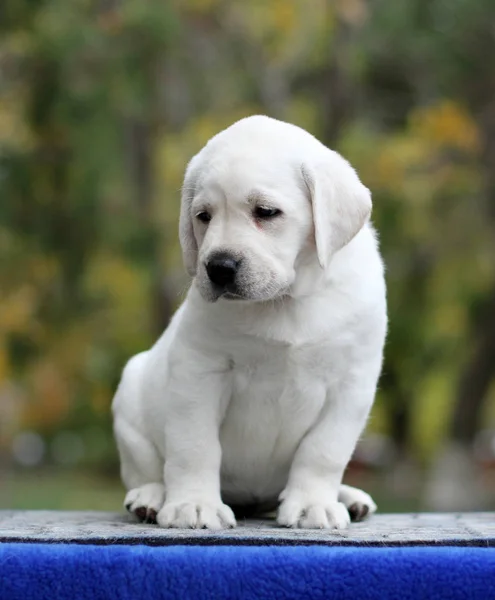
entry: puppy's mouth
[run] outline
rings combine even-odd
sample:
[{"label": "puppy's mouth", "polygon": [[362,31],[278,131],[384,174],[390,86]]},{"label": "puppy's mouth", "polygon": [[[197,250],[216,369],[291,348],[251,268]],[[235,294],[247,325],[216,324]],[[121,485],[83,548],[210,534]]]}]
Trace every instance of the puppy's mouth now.
[{"label": "puppy's mouth", "polygon": [[227,287],[216,291],[218,295],[217,298],[221,298],[230,301],[249,300],[250,298],[235,286]]},{"label": "puppy's mouth", "polygon": [[218,285],[208,279],[206,284],[204,279],[198,281],[201,294],[206,301],[214,303],[221,299],[230,302],[269,302],[290,296],[290,285],[282,285],[278,282],[270,281],[266,284],[262,286],[258,286],[252,285],[249,281],[239,282],[230,282],[225,285]]},{"label": "puppy's mouth", "polygon": [[220,297],[227,300],[244,300],[249,298],[236,286],[229,286],[222,289],[219,296]]},{"label": "puppy's mouth", "polygon": [[233,289],[226,289],[220,290],[216,299],[221,299],[231,301],[258,302],[263,302],[272,301],[280,299],[286,299],[290,294],[290,287],[285,287],[270,294],[264,293],[255,294],[245,292],[237,288]]},{"label": "puppy's mouth", "polygon": [[207,285],[200,285],[199,287],[202,297],[209,302],[215,302],[221,299],[223,300],[234,301],[249,300],[250,296],[238,287],[237,285],[233,284],[225,286],[217,286],[209,281]]}]

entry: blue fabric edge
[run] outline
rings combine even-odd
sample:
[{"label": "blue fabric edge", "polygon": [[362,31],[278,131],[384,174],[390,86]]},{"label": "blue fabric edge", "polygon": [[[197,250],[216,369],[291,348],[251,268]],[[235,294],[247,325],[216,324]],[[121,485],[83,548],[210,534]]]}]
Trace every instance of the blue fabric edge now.
[{"label": "blue fabric edge", "polygon": [[147,546],[2,543],[0,547],[0,600],[77,599],[105,600],[122,599],[214,599],[305,598],[351,600],[358,598],[374,600],[421,598],[477,599],[488,600],[495,597],[495,549],[474,547],[388,547],[384,548],[304,546],[179,546],[153,547]]}]

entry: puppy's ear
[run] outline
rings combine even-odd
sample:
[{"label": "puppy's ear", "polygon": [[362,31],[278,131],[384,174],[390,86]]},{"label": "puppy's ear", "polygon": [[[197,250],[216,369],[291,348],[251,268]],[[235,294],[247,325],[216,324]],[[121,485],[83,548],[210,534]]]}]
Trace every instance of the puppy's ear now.
[{"label": "puppy's ear", "polygon": [[311,163],[303,164],[301,168],[304,181],[309,191],[312,207],[317,255],[321,267],[326,269],[332,255],[351,241],[367,222],[371,213],[372,204],[370,191],[362,184],[353,168],[342,156],[324,147],[318,157]]},{"label": "puppy's ear", "polygon": [[200,172],[201,160],[200,153],[199,153],[191,159],[186,169],[181,195],[181,205],[179,223],[179,238],[181,246],[184,266],[189,275],[193,277],[196,275],[198,251],[197,243],[194,235],[191,208]]}]

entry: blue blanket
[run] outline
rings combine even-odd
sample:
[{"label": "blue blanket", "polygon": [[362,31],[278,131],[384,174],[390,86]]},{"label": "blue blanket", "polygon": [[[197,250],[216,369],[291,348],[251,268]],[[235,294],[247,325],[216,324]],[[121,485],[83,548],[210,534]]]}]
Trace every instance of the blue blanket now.
[{"label": "blue blanket", "polygon": [[473,599],[488,600],[495,597],[495,549],[462,547],[437,547],[372,548],[309,546],[305,547],[187,546],[154,547],[144,546],[107,546],[64,544],[0,543],[0,600],[69,600],[212,599],[334,599],[338,600],[439,599]]}]

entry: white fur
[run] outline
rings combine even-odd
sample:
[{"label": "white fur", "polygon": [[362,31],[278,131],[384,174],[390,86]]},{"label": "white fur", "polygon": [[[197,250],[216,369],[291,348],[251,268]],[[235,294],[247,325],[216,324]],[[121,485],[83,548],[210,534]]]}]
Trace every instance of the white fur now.
[{"label": "white fur", "polygon": [[[150,350],[133,357],[125,368],[113,405],[116,437],[120,453],[123,479],[135,508],[141,494],[144,505],[161,506],[157,522],[164,527],[224,527],[236,524],[228,504],[236,505],[280,502],[278,523],[290,527],[343,528],[350,522],[347,507],[362,501],[372,513],[377,508],[368,494],[341,484],[342,477],[372,406],[380,370],[386,329],[386,297],[382,262],[368,217],[371,209],[370,195],[348,163],[300,128],[258,115],[240,121],[214,137],[187,167],[182,199],[180,233],[186,268],[195,277],[186,299],[159,340]],[[204,265],[217,250],[229,251],[242,260],[237,293],[225,296],[211,286]],[[261,223],[252,216],[256,203],[280,209],[284,214]],[[207,209],[212,218],[208,224],[201,223],[195,215]]]}]

